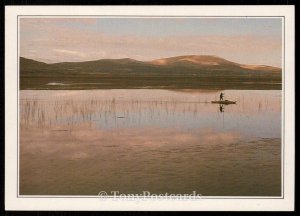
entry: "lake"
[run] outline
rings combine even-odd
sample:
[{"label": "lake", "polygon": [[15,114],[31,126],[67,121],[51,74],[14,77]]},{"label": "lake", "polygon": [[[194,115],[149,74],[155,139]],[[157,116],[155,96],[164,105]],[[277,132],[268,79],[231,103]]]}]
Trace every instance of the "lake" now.
[{"label": "lake", "polygon": [[21,195],[96,195],[101,191],[119,191],[126,194],[139,194],[145,191],[158,194],[163,193],[189,194],[194,191],[205,196],[281,196],[281,107],[282,99],[280,90],[225,90],[225,99],[236,101],[236,104],[221,106],[210,102],[219,99],[220,90],[180,90],[138,89],[114,89],[112,90],[21,90],[19,103],[20,141],[20,155],[19,190]]}]

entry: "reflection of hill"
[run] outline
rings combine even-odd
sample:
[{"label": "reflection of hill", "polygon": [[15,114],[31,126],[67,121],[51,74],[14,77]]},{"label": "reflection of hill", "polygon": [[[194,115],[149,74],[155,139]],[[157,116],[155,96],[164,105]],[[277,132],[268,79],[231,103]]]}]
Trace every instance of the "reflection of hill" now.
[{"label": "reflection of hill", "polygon": [[20,74],[21,80],[20,85],[21,89],[99,89],[122,88],[147,88],[182,89],[281,89],[281,69],[268,66],[241,65],[215,56],[193,56],[191,55],[160,59],[148,62],[137,61],[132,59],[104,59],[95,61],[77,62],[65,62],[52,64],[48,64],[20,57]]}]

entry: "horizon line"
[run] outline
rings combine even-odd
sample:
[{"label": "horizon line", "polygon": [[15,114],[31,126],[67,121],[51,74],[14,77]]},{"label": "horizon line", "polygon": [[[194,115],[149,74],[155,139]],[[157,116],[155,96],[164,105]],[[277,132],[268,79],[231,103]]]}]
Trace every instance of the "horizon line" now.
[{"label": "horizon line", "polygon": [[77,63],[90,62],[104,60],[121,60],[128,59],[140,62],[150,62],[162,59],[173,58],[177,57],[194,56],[204,56],[215,57],[226,60],[227,61],[238,64],[239,65],[258,66],[264,66],[277,68],[282,70],[282,67],[275,66],[271,65],[263,64],[243,64],[229,60],[228,60],[225,58],[215,55],[200,55],[193,54],[189,55],[183,55],[173,56],[158,58],[146,61],[139,60],[132,58],[128,57],[120,58],[103,58],[91,60],[79,61],[69,61],[55,62],[49,63],[36,59],[26,57],[22,56],[19,56],[19,58],[23,58],[39,62],[51,65],[51,64],[64,63]]}]

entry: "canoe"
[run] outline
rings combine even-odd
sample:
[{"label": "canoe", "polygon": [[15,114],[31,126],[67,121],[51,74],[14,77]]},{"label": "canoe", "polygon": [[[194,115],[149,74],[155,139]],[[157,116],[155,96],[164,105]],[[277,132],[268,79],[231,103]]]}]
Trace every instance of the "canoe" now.
[{"label": "canoe", "polygon": [[236,101],[233,101],[226,100],[222,101],[211,101],[211,103],[218,104],[226,104],[224,105],[231,104],[236,104]]}]

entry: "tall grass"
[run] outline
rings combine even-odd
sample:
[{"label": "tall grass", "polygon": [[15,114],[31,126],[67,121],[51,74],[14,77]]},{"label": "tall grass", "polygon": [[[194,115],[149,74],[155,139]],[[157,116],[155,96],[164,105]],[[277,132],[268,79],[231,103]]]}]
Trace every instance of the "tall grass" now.
[{"label": "tall grass", "polygon": [[[212,98],[204,94],[196,97],[168,96],[155,98],[155,94],[152,98],[147,97],[143,98],[120,98],[110,97],[109,95],[103,96],[95,94],[85,97],[81,97],[76,95],[66,96],[67,95],[46,97],[30,96],[22,97],[19,104],[20,108],[20,117],[21,127],[46,127],[60,125],[65,125],[74,126],[82,122],[87,122],[91,124],[96,121],[102,121],[106,124],[116,123],[122,120],[125,124],[130,121],[139,122],[155,119],[168,120],[175,119],[180,115],[193,115],[195,119],[202,116],[210,112],[218,112],[218,107],[209,103]],[[256,98],[254,103],[252,97],[251,104],[242,97],[238,105],[225,107],[227,112],[245,112],[249,111],[258,112],[268,111],[271,109],[276,109],[280,108],[280,98],[275,99],[263,97]]]}]

